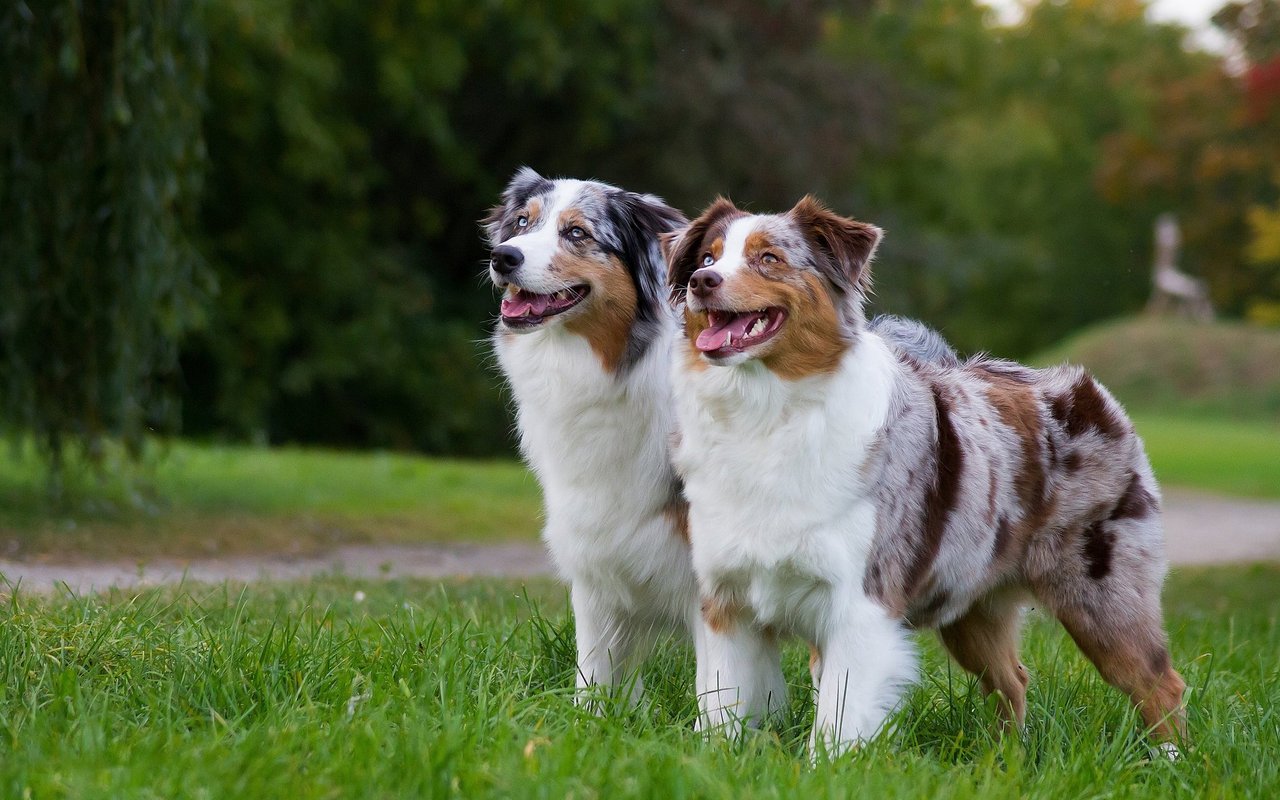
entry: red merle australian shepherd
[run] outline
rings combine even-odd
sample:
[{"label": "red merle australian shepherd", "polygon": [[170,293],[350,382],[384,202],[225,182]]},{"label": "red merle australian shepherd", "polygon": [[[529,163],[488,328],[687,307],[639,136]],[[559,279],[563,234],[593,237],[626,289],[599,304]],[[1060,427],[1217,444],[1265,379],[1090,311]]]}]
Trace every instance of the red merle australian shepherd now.
[{"label": "red merle australian shepherd", "polygon": [[982,356],[962,362],[927,328],[893,318],[869,327],[863,313],[878,228],[836,215],[808,197],[783,214],[752,215],[721,199],[665,243],[674,296],[683,309],[683,336],[673,355],[673,384],[681,436],[675,459],[690,505],[691,548],[708,632],[699,670],[711,688],[704,710],[711,724],[735,727],[781,706],[785,690],[778,664],[778,636],[788,633],[810,642],[817,695],[813,741],[839,751],[880,731],[916,671],[908,627],[935,627],[951,655],[995,694],[1006,723],[1022,724],[1028,675],[1018,655],[1020,607],[1032,599],[1056,617],[1106,680],[1128,694],[1167,753],[1183,731],[1183,681],[1171,665],[1159,599],[1166,570],[1158,489],[1141,442],[1118,402],[1084,370],[1067,366],[1038,370]]}]

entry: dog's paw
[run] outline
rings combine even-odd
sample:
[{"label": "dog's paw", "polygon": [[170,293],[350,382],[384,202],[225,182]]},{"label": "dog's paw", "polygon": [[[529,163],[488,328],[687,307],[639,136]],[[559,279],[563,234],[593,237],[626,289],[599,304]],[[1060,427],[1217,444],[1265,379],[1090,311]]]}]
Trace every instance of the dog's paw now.
[{"label": "dog's paw", "polygon": [[1182,757],[1180,749],[1172,742],[1164,742],[1157,745],[1153,750],[1153,755],[1155,759],[1162,758],[1172,762],[1179,761]]}]

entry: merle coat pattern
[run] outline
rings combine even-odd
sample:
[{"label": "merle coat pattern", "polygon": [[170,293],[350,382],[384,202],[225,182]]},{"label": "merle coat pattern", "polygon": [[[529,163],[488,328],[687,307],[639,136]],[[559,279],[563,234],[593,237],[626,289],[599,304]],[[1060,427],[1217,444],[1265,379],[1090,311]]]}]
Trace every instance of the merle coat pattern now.
[{"label": "merle coat pattern", "polygon": [[721,687],[706,711],[709,723],[733,726],[766,715],[783,702],[774,637],[788,632],[809,640],[818,698],[814,740],[845,747],[879,731],[916,670],[905,627],[934,627],[955,659],[1003,699],[999,707],[1008,725],[1023,723],[1028,673],[1017,656],[1021,607],[1032,599],[1056,616],[1106,680],[1129,694],[1154,736],[1169,743],[1183,733],[1182,679],[1171,666],[1159,595],[1166,571],[1158,489],[1140,440],[1116,399],[1082,369],[1068,365],[1039,370],[982,356],[962,361],[932,330],[898,318],[866,323],[863,311],[879,229],[835,215],[808,197],[784,215],[748,215],[722,199],[666,242],[672,293],[684,316],[684,338],[672,361],[682,438],[676,457],[691,504],[690,533],[704,616],[718,638],[706,655]]}]

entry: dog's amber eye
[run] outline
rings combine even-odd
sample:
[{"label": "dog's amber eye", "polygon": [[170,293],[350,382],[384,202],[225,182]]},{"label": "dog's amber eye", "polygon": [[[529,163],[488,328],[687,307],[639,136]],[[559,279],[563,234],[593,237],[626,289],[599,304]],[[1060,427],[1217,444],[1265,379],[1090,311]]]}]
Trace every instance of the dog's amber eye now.
[{"label": "dog's amber eye", "polygon": [[526,228],[529,223],[529,217],[526,215],[520,215],[517,220],[517,226],[520,228]]},{"label": "dog's amber eye", "polygon": [[779,259],[776,254],[769,252],[765,252],[761,257],[762,262],[765,264],[774,264],[778,263]]},{"label": "dog's amber eye", "polygon": [[707,267],[712,266],[715,262],[714,257],[709,253],[705,253],[702,262],[703,267]]}]

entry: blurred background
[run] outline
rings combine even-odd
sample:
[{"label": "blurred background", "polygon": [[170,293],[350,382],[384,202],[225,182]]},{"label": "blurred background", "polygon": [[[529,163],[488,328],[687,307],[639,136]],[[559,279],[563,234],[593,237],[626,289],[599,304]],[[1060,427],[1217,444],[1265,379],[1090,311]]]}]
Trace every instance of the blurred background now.
[{"label": "blurred background", "polygon": [[[0,417],[19,464],[94,464],[112,474],[145,454],[156,434],[188,441],[367,448],[464,457],[512,455],[509,409],[485,341],[497,301],[483,276],[486,251],[476,224],[518,165],[655,192],[693,215],[721,192],[753,210],[782,210],[806,192],[888,231],[875,270],[875,309],[918,317],[939,328],[959,349],[1037,361],[1083,359],[1135,409],[1268,424],[1280,419],[1280,0],[1228,2],[890,0],[855,2],[712,0],[567,0],[548,4],[499,0],[5,0],[0,20]],[[1181,242],[1166,253],[1163,274],[1185,291],[1153,295],[1154,225],[1160,214],[1175,215]]]}]

